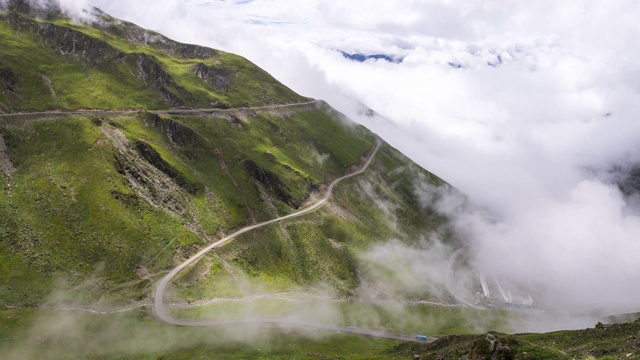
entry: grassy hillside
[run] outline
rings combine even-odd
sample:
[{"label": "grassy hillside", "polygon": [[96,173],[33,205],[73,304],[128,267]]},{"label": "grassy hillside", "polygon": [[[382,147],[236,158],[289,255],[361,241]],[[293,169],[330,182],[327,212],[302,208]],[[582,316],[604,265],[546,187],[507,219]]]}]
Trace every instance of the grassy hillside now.
[{"label": "grassy hillside", "polygon": [[[244,326],[219,329],[180,328],[158,323],[150,307],[154,283],[171,269],[206,245],[243,227],[291,213],[322,198],[330,181],[361,167],[378,138],[323,104],[297,95],[245,59],[213,49],[179,43],[97,11],[92,22],[79,24],[62,15],[55,5],[34,9],[22,0],[12,0],[0,7],[0,353],[6,358],[190,358],[349,358],[502,359],[638,358],[638,322],[570,332],[508,335],[487,330],[510,331],[508,310],[481,310],[438,304],[449,300],[435,262],[446,262],[445,252],[459,245],[442,217],[420,190],[447,185],[384,143],[366,172],[339,184],[328,204],[306,215],[246,233],[203,257],[180,274],[170,288],[167,300],[177,316],[193,319],[256,316],[290,316],[324,323],[444,336],[433,344],[409,344],[306,329],[300,332]],[[409,259],[417,254],[429,254],[416,269]],[[73,114],[59,110],[91,109]]]},{"label": "grassy hillside", "polygon": [[560,360],[569,359],[636,359],[640,357],[640,319],[629,323],[604,325],[600,322],[593,328],[570,331],[562,331],[540,334],[523,334],[509,335],[497,333],[491,333],[483,335],[459,335],[443,337],[434,343],[427,345],[418,345],[404,344],[396,346],[390,353],[394,356],[408,356],[419,355],[423,360],[434,359],[514,359],[556,359]]},{"label": "grassy hillside", "polygon": [[[253,325],[215,328],[195,328],[168,326],[157,321],[148,309],[138,309],[130,312],[102,315],[51,310],[0,310],[0,349],[4,359],[44,358],[53,359],[85,358],[90,359],[338,359],[412,359],[394,347],[402,343],[398,341],[316,330],[311,328],[305,329],[272,328]],[[440,320],[452,323],[457,320],[462,320],[461,325],[469,325],[468,317],[453,309],[432,309]],[[495,326],[499,313],[487,313],[482,317]],[[413,312],[423,321],[430,318],[427,308]]]},{"label": "grassy hillside", "polygon": [[[199,248],[239,228],[291,212],[321,197],[330,181],[358,168],[374,146],[376,136],[320,103],[309,103],[242,57],[194,45],[181,44],[95,10],[94,20],[81,24],[72,22],[53,6],[32,8],[23,0],[12,0],[0,12],[0,112],[88,109],[129,109],[121,112],[88,112],[82,115],[58,113],[0,116],[0,249],[1,303],[8,307],[34,307],[46,302],[100,306],[148,301],[154,280]],[[435,231],[449,239],[442,227],[444,219],[416,201],[413,190],[416,177],[439,185],[440,181],[385,144],[366,174],[340,185],[330,205],[298,221],[289,221],[246,234],[186,270],[176,282],[173,298],[188,301],[217,296],[243,297],[257,293],[322,290],[336,297],[354,296],[363,282],[372,280],[358,254],[372,245],[394,238],[411,244]],[[153,109],[221,108],[211,113],[153,112]],[[387,295],[394,295],[393,279],[388,278]],[[429,296],[421,289],[408,293]],[[259,107],[255,106],[288,104],[284,107]]]},{"label": "grassy hillside", "polygon": [[[0,310],[0,349],[5,359],[45,358],[50,359],[84,358],[91,359],[288,359],[418,359],[427,360],[444,359],[448,360],[469,359],[487,360],[494,359],[532,360],[563,359],[638,359],[640,346],[640,322],[610,325],[598,325],[588,329],[537,334],[524,334],[510,335],[494,332],[477,335],[456,335],[444,336],[432,344],[409,343],[313,330],[271,329],[253,326],[242,326],[205,329],[166,326],[156,321],[149,310],[139,309],[130,312],[104,315],[48,310]],[[485,312],[474,320],[490,323],[505,315],[498,313],[490,314]],[[443,313],[440,319],[452,323],[457,319]],[[416,320],[428,321],[429,317],[415,312]],[[467,315],[462,318],[464,326],[471,328],[468,322],[471,318]]]},{"label": "grassy hillside", "polygon": [[0,112],[31,111],[53,109],[110,109],[123,108],[156,109],[181,107],[192,108],[222,108],[307,101],[281,84],[265,72],[245,59],[235,55],[194,45],[180,44],[154,33],[99,13],[90,24],[77,24],[59,14],[52,13],[45,18],[32,18],[21,11],[0,11]]},{"label": "grassy hillside", "polygon": [[[243,226],[287,214],[319,196],[330,181],[357,167],[374,144],[374,135],[342,118],[324,105],[309,103],[249,62],[237,56],[199,46],[182,44],[97,11],[92,23],[76,24],[51,7],[45,13],[16,0],[0,12],[0,112],[87,109],[136,109],[140,111],[79,115],[15,116],[0,119],[0,134],[3,142],[0,208],[5,215],[0,220],[0,256],[4,260],[0,269],[7,286],[0,289],[0,301],[10,306],[37,306],[54,289],[77,289],[71,297],[57,300],[93,304],[108,294],[111,301],[129,302],[147,299],[154,279],[205,244]],[[437,230],[443,220],[414,201],[413,179],[416,174],[431,176],[392,149],[384,147],[377,158],[368,182],[351,181],[336,192],[336,205],[313,214],[307,221],[292,222],[248,234],[197,264],[177,282],[178,297],[189,300],[222,294],[240,296],[262,291],[275,292],[313,287],[321,282],[341,296],[351,296],[362,281],[355,253],[369,244],[399,237],[411,242],[426,231]],[[300,106],[184,114],[158,115],[150,109],[225,108],[294,103]],[[388,209],[387,202],[399,217],[389,223]],[[204,273],[216,274],[214,282],[202,277]]]},{"label": "grassy hillside", "polygon": [[[14,0],[0,12],[0,222],[0,310],[0,351],[17,358],[47,353],[54,357],[166,356],[178,349],[186,351],[179,357],[204,357],[237,352],[238,357],[265,355],[258,347],[243,349],[237,341],[228,346],[207,336],[179,344],[166,339],[187,339],[199,330],[174,329],[154,322],[149,306],[155,281],[204,246],[246,226],[291,213],[322,198],[332,180],[359,169],[379,139],[325,105],[297,95],[245,59],[216,50],[177,42],[98,12],[93,23],[76,24],[52,8],[36,16],[23,0]],[[456,245],[445,219],[417,197],[418,184],[447,185],[384,143],[366,172],[338,185],[329,203],[307,215],[247,233],[206,256],[180,274],[171,287],[168,300],[181,304],[228,298],[212,305],[174,309],[184,317],[274,315],[286,310],[322,317],[325,310],[338,317],[325,316],[322,321],[402,331],[425,329],[442,334],[472,331],[478,315],[484,324],[503,328],[500,312],[477,314],[471,310],[419,304],[409,307],[374,303],[387,300],[447,300],[447,294],[430,282],[434,279],[417,274],[397,255],[384,263],[370,254],[385,243],[416,253],[436,244]],[[342,338],[328,338],[316,343],[297,335],[291,335],[301,345],[292,347],[275,340],[279,332],[263,332],[259,343],[274,348],[268,356],[299,356],[313,349],[325,354],[359,353],[360,358],[385,357],[394,342],[370,340],[338,345]],[[60,310],[69,307],[97,310],[137,307],[133,310],[101,316]],[[85,345],[97,340],[107,344],[89,351]],[[157,337],[145,344],[139,332]],[[220,352],[203,349],[202,344],[214,344]],[[184,113],[182,109],[210,109]],[[73,113],[58,110],[93,110]],[[299,297],[291,307],[290,296]],[[319,301],[307,307],[309,298]]]},{"label": "grassy hillside", "polygon": [[[31,309],[35,307],[79,307],[103,310],[149,303],[155,281],[199,248],[241,227],[292,212],[323,195],[330,181],[359,167],[375,142],[375,136],[360,126],[347,122],[321,103],[275,109],[221,110],[210,114],[168,115],[144,111],[115,115],[101,113],[82,115],[21,115],[0,119],[0,169],[0,258],[0,302],[7,310],[0,319],[0,350],[18,358],[44,352],[55,358],[95,356],[133,358],[144,356],[206,357],[303,356],[310,351],[319,354],[361,354],[360,358],[384,358],[394,342],[337,337],[314,341],[298,335],[287,335],[296,345],[283,344],[278,333],[260,332],[260,340],[248,348],[237,340],[230,345],[206,334],[180,344],[168,340],[192,338],[198,329],[168,329],[155,322],[149,307],[121,314],[97,315]],[[335,313],[337,317],[325,316],[322,321],[406,331],[429,329],[438,334],[473,330],[477,315],[472,311],[434,307],[390,307],[346,302],[335,308],[334,299],[358,298],[364,285],[378,297],[432,299],[427,287],[396,288],[396,277],[377,278],[370,268],[375,265],[359,255],[392,239],[420,247],[419,239],[436,231],[446,239],[445,220],[415,199],[415,178],[440,184],[439,179],[413,164],[390,146],[383,145],[367,172],[338,186],[329,204],[306,216],[249,233],[212,253],[181,274],[168,300],[180,302],[196,302],[224,296],[242,301],[194,308],[179,315],[184,317],[261,315],[273,316],[288,308],[288,315],[323,315],[320,310]],[[499,313],[484,313],[481,322],[494,328],[502,322]],[[284,294],[302,294],[302,301],[294,307],[289,301],[267,300]],[[305,298],[316,296],[328,298],[311,308]],[[267,296],[266,303],[240,300],[252,296]],[[101,341],[90,351],[76,343],[91,343],[93,338]],[[155,334],[154,341],[143,341],[139,334]]]},{"label": "grassy hillside", "polygon": [[[290,110],[255,112],[243,119],[244,113],[226,112],[223,117],[163,117],[145,112],[113,118],[77,116],[54,119],[4,119],[0,130],[13,171],[11,175],[1,177],[0,208],[5,215],[0,220],[2,235],[3,277],[9,285],[0,290],[0,300],[11,305],[37,304],[57,276],[80,282],[91,276],[106,280],[108,284],[130,282],[136,298],[144,297],[152,279],[141,274],[156,274],[215,238],[240,227],[291,212],[322,191],[324,184],[358,164],[363,155],[373,147],[374,137],[362,128],[345,124],[313,105],[304,105]],[[269,228],[262,237],[252,234],[222,250],[227,259],[256,277],[256,282],[272,278],[275,285],[285,277],[284,284],[305,284],[325,275],[339,287],[354,288],[354,273],[333,273],[353,266],[345,252],[330,245],[328,237],[340,242],[361,242],[373,231],[359,221],[346,221],[328,213],[323,220],[304,225],[287,237]],[[306,255],[318,252],[336,253],[336,258],[318,254],[339,269],[310,270]],[[383,217],[361,204],[348,211],[362,210],[374,216]],[[319,235],[318,243],[307,240],[314,231]],[[331,140],[321,141],[324,133],[332,133]],[[362,201],[347,198],[343,201]]]},{"label": "grassy hillside", "polygon": [[[24,308],[76,306],[103,309],[149,303],[155,280],[201,247],[241,227],[294,211],[324,194],[329,181],[360,166],[367,153],[373,148],[375,136],[359,126],[346,122],[321,104],[310,104],[278,109],[226,110],[207,115],[160,115],[145,111],[119,115],[93,114],[84,116],[57,114],[46,116],[24,115],[1,119],[0,136],[4,144],[0,156],[4,170],[0,178],[0,276],[3,282],[0,292],[1,305],[23,317]],[[358,296],[360,287],[372,278],[367,263],[358,257],[371,246],[394,238],[413,245],[421,235],[440,230],[444,219],[415,201],[413,179],[421,177],[437,184],[441,182],[385,144],[366,173],[338,186],[329,205],[304,217],[246,234],[198,262],[179,277],[171,297],[175,301],[199,301],[221,296],[234,298],[295,292],[339,298]],[[371,309],[369,313],[357,306],[345,308],[344,323],[360,324],[358,318],[377,318],[405,322],[407,318],[431,319],[433,315],[399,314],[397,310]],[[430,298],[427,289],[393,289],[393,279],[377,282],[385,288],[379,295]],[[0,347],[17,343],[20,331],[2,325],[5,342]],[[440,320],[440,331],[461,320],[453,312]],[[266,315],[275,315],[287,303],[275,303],[266,308]],[[210,315],[209,308],[196,309],[188,316]],[[227,308],[225,315],[247,308],[242,306]],[[102,330],[92,327],[93,335],[102,336]],[[51,335],[56,342],[67,338]],[[40,325],[28,321],[26,328]]]}]

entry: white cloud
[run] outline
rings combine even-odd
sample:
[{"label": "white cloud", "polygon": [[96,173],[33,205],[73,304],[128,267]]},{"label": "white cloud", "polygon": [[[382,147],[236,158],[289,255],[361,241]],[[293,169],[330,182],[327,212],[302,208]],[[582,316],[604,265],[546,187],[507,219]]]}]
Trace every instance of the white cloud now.
[{"label": "white cloud", "polygon": [[[88,4],[86,0],[65,0],[60,2],[56,0],[27,0],[26,2],[31,6],[31,10],[38,16],[51,10],[60,11],[74,18],[79,21],[85,21],[93,18],[89,10]],[[0,0],[0,10],[6,10],[11,0]]]},{"label": "white cloud", "polygon": [[[467,193],[472,201],[496,214],[491,223],[467,213],[470,235],[479,266],[495,268],[526,281],[545,283],[551,301],[564,301],[591,306],[640,304],[640,269],[631,256],[639,253],[638,213],[622,211],[625,201],[615,186],[602,176],[613,165],[640,161],[640,37],[640,3],[628,1],[561,1],[533,3],[529,1],[381,1],[257,0],[250,3],[193,1],[131,1],[95,0],[91,3],[114,15],[161,32],[180,41],[200,43],[244,55],[302,94],[324,99],[379,134],[418,163]],[[406,57],[402,64],[391,64],[381,60],[358,63],[344,59],[335,49],[368,53],[381,53]],[[360,116],[361,102],[390,120]]]}]

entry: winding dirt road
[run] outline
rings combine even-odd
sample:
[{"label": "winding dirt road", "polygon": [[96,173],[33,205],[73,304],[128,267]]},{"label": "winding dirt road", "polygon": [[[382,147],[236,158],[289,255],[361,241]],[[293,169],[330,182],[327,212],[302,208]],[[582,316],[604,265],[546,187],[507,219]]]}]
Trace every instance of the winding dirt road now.
[{"label": "winding dirt road", "polygon": [[[246,227],[208,246],[175,268],[163,278],[159,282],[155,290],[153,302],[153,308],[156,315],[160,320],[173,325],[207,327],[236,325],[241,324],[268,325],[316,329],[362,335],[404,341],[416,341],[424,343],[434,342],[436,338],[429,337],[426,341],[422,340],[417,340],[415,336],[394,333],[383,331],[311,322],[283,317],[253,317],[234,319],[206,320],[185,320],[173,318],[167,311],[164,301],[164,293],[169,282],[182,270],[213,249],[220,246],[242,234],[261,227],[306,214],[318,208],[328,201],[335,186],[340,182],[346,179],[363,173],[369,166],[382,143],[378,141],[369,156],[365,164],[357,171],[337,179],[330,184],[324,197],[313,205],[294,213],[264,222]],[[307,102],[239,108],[223,109],[184,109],[152,110],[151,112],[162,115],[183,114],[214,114],[241,111],[264,110],[293,107],[323,103],[319,100],[312,100]],[[21,112],[11,113],[0,113],[0,120],[50,116],[56,117],[74,115],[123,115],[135,113],[139,110],[77,110],[75,111]],[[118,311],[127,311],[134,308],[128,308]],[[145,304],[134,307],[149,306]],[[70,308],[67,310],[83,310]],[[93,313],[97,311],[87,310]]]},{"label": "winding dirt road", "polygon": [[[306,214],[318,208],[328,201],[334,188],[339,182],[362,173],[367,169],[381,145],[379,140],[363,166],[363,167],[353,173],[340,177],[330,184],[324,197],[314,204],[297,212],[268,221],[246,227],[208,246],[175,268],[158,282],[154,295],[154,312],[159,319],[170,324],[182,326],[199,326],[204,327],[223,326],[243,324],[263,324],[290,327],[299,327],[332,331],[370,336],[405,341],[417,341],[414,336],[393,333],[382,331],[311,322],[283,317],[254,317],[235,319],[205,320],[183,320],[172,317],[168,312],[164,302],[164,293],[169,282],[183,269],[196,261],[209,251],[226,243],[238,236],[249,231],[281,221]],[[429,338],[426,342],[433,342],[436,338]]]}]

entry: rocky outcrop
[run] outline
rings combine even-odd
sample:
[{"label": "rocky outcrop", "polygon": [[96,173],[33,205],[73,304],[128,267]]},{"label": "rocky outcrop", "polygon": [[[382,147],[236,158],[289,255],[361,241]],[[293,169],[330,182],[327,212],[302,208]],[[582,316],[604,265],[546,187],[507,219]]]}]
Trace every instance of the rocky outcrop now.
[{"label": "rocky outcrop", "polygon": [[112,18],[96,8],[96,12],[103,16],[107,20],[104,22],[98,22],[93,25],[99,28],[110,34],[125,38],[134,44],[146,46],[159,50],[170,56],[185,59],[209,59],[220,55],[216,50],[197,45],[179,43],[157,33],[143,29],[134,24]]},{"label": "rocky outcrop", "polygon": [[135,73],[136,78],[144,83],[149,87],[157,91],[165,103],[173,107],[188,105],[192,97],[190,93],[185,89],[176,84],[172,78],[152,56],[142,53],[137,54],[128,54],[127,57],[129,58],[133,57],[135,64]]},{"label": "rocky outcrop", "polygon": [[193,71],[199,78],[203,80],[211,86],[216,90],[221,91],[227,91],[231,86],[231,71],[225,67],[213,66],[208,66],[202,63],[199,63],[193,67]]},{"label": "rocky outcrop", "polygon": [[436,359],[483,360],[512,360],[516,358],[516,353],[511,346],[518,344],[516,340],[495,336],[491,332],[484,336],[472,335],[456,335],[444,336],[429,344],[412,345],[408,351],[423,358]]},{"label": "rocky outcrop", "polygon": [[19,87],[19,80],[17,76],[10,67],[3,67],[3,65],[0,61],[0,113],[7,112],[11,111],[12,105],[18,95],[17,91]]},{"label": "rocky outcrop", "polygon": [[[130,186],[135,192],[137,197],[154,206],[168,210],[183,218],[188,218],[187,204],[188,202],[184,192],[170,177],[145,160],[129,141],[121,130],[106,124],[101,127],[102,133],[109,139],[113,146],[115,154],[114,164],[116,169],[128,182]],[[133,198],[117,193],[113,193],[113,197],[131,206]]]},{"label": "rocky outcrop", "polygon": [[289,194],[289,188],[280,180],[276,174],[268,170],[263,169],[251,160],[246,159],[244,162],[245,167],[252,177],[263,185],[281,201],[291,206],[296,207],[292,198]]},{"label": "rocky outcrop", "polygon": [[156,114],[148,113],[147,115],[147,120],[155,127],[160,129],[174,145],[183,146],[196,143],[198,134],[193,129],[180,123],[170,119],[165,119]]},{"label": "rocky outcrop", "polygon": [[167,162],[162,157],[152,146],[140,140],[138,140],[133,144],[143,158],[147,160],[150,164],[175,181],[182,188],[191,193],[196,193],[201,190],[199,186],[186,178],[182,173]]},{"label": "rocky outcrop", "polygon": [[50,16],[56,16],[60,14],[61,10],[59,5],[56,1],[50,0],[41,0],[37,2],[31,2],[27,0],[9,0],[5,2],[0,2],[0,10],[4,10],[26,14],[31,16],[43,18]]},{"label": "rocky outcrop", "polygon": [[159,153],[149,145],[140,141],[130,142],[122,130],[110,124],[103,122],[99,126],[101,131],[112,145],[114,152],[114,164],[116,169],[126,180],[134,193],[125,193],[117,191],[111,191],[112,197],[129,207],[138,207],[141,202],[145,202],[157,208],[169,211],[184,220],[185,227],[202,237],[206,237],[187,193],[192,190],[203,191],[200,184],[196,184],[187,180],[183,175],[164,160]]},{"label": "rocky outcrop", "polygon": [[[36,32],[45,43],[56,49],[63,55],[71,55],[78,59],[93,65],[98,65],[110,60],[123,58],[124,54],[113,48],[105,42],[69,28],[59,26],[48,23],[33,23],[28,25],[35,27]],[[23,21],[20,25],[24,25]]]},{"label": "rocky outcrop", "polygon": [[0,174],[1,174],[7,177],[11,177],[16,170],[9,157],[7,153],[6,154],[7,148],[4,139],[0,132]]},{"label": "rocky outcrop", "polygon": [[169,49],[173,49],[173,53],[165,47],[165,52],[184,58],[191,59],[206,59],[214,57],[218,55],[218,52],[212,49],[196,45],[187,44],[183,44],[172,42],[174,45]]},{"label": "rocky outcrop", "polygon": [[6,67],[2,67],[2,65],[0,62],[0,91],[4,92],[8,92],[12,93],[16,91],[16,88],[18,83],[18,79],[15,73],[11,69]]},{"label": "rocky outcrop", "polygon": [[[9,24],[18,31],[31,30],[39,36],[45,44],[59,51],[61,55],[73,58],[95,68],[109,68],[114,73],[120,73],[121,78],[131,74],[148,88],[156,93],[159,99],[169,107],[190,106],[193,101],[192,94],[177,84],[173,78],[153,56],[143,53],[125,53],[113,47],[105,41],[89,36],[73,29],[49,23],[35,21],[13,12],[9,17]],[[123,73],[117,65],[123,63],[127,65],[130,74]]]}]

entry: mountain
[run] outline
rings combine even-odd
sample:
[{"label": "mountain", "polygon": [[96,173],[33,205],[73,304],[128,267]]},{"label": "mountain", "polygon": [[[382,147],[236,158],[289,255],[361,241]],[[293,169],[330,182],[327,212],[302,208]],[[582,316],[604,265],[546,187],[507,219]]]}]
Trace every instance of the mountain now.
[{"label": "mountain", "polygon": [[[156,284],[168,272],[207,245],[241,229],[304,209],[323,198],[332,182],[361,168],[381,143],[365,172],[337,184],[328,203],[304,216],[255,229],[210,252],[175,278],[164,297],[178,318],[208,317],[209,307],[188,306],[222,299],[222,317],[272,316],[308,313],[325,322],[350,324],[377,319],[380,308],[367,302],[388,299],[440,299],[448,297],[410,274],[402,283],[395,274],[406,271],[409,265],[376,261],[375,248],[392,242],[417,251],[435,241],[454,242],[445,218],[415,195],[417,183],[446,186],[440,179],[418,166],[363,127],[356,124],[321,101],[301,97],[250,62],[238,56],[195,45],[182,44],[95,10],[91,20],[75,21],[61,13],[52,1],[35,7],[23,1],[11,1],[0,10],[0,294],[0,351],[9,358],[48,358],[133,356],[217,343],[232,336],[225,329],[222,334],[167,326],[155,319],[151,305]],[[322,302],[322,311],[308,305],[309,300]],[[344,312],[345,321],[326,316]],[[412,326],[421,326],[417,320],[432,314],[423,311]],[[152,332],[156,340],[150,348],[147,340]]]},{"label": "mountain", "polygon": [[387,61],[391,63],[400,63],[405,59],[401,57],[396,57],[383,54],[373,54],[367,55],[369,54],[355,53],[350,53],[340,50],[340,52],[343,56],[345,58],[359,62],[364,62],[371,59],[379,60],[383,60]]},{"label": "mountain", "polygon": [[63,16],[50,12],[45,18],[35,18],[27,15],[30,11],[14,5],[25,12],[12,11],[3,14],[0,23],[0,36],[3,46],[0,62],[0,111],[5,112],[87,108],[94,109],[224,108],[302,102],[310,100],[299,96],[253,64],[235,55],[195,45],[180,44],[161,35],[113,18],[98,11],[91,24],[79,24]]},{"label": "mountain", "polygon": [[[498,309],[478,310],[458,305],[442,285],[446,256],[462,245],[434,204],[440,190],[451,190],[449,185],[417,165],[362,126],[356,124],[321,101],[300,96],[242,57],[196,45],[182,44],[96,10],[80,22],[65,15],[53,1],[30,2],[13,0],[0,3],[0,353],[9,358],[276,358],[308,357],[389,358],[463,356],[493,356],[488,335],[460,335],[497,329],[508,330],[510,312]],[[321,200],[333,188],[329,202],[307,214],[254,229],[213,250],[183,270],[171,284],[165,299],[175,316],[185,319],[254,319],[258,317],[291,316],[315,324],[337,324],[399,334],[425,333],[445,336],[429,345],[311,330],[300,333],[286,327],[257,331],[255,323],[207,329],[169,326],[158,322],[151,308],[155,285],[170,271],[203,248],[236,231],[305,209]],[[577,345],[586,338],[599,349],[620,345],[616,357],[628,349],[621,339],[632,341],[635,322],[619,327],[602,327],[580,335],[491,335],[519,353],[584,355]],[[543,346],[552,347],[555,338],[565,339],[560,350],[536,350]],[[333,182],[349,174],[355,175],[330,187]]]},{"label": "mountain", "polygon": [[[22,1],[12,1],[0,15],[0,145],[0,213],[0,274],[3,280],[0,303],[8,307],[36,307],[50,299],[53,289],[74,291],[57,296],[55,302],[87,306],[128,304],[150,298],[153,285],[159,276],[210,242],[243,227],[296,211],[319,199],[331,181],[358,168],[375,145],[377,137],[323,103],[299,96],[250,62],[238,56],[195,45],[181,44],[98,11],[90,22],[77,23],[55,10],[29,7]],[[311,291],[320,283],[338,296],[356,296],[364,283],[372,282],[356,254],[374,244],[395,238],[410,244],[434,230],[448,236],[441,226],[446,220],[414,197],[416,179],[439,186],[442,182],[384,143],[366,174],[338,186],[329,204],[302,220],[264,228],[242,237],[206,257],[177,280],[174,298],[193,301],[219,296],[234,297],[297,290]],[[377,292],[395,295],[394,284],[379,285]],[[428,295],[424,289],[403,289],[406,293]]]}]

